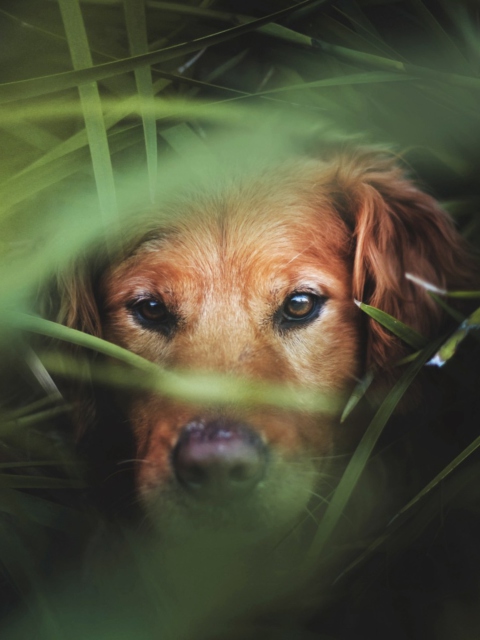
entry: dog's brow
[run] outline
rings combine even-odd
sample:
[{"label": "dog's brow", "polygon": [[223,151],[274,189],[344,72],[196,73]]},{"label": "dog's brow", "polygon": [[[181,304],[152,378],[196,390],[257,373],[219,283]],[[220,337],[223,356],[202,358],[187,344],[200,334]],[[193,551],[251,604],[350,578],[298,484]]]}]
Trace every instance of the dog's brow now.
[{"label": "dog's brow", "polygon": [[172,235],[173,235],[173,231],[162,228],[163,229],[155,228],[157,229],[152,229],[145,233],[143,233],[141,237],[138,237],[131,247],[130,254],[133,255],[142,249],[147,248],[148,250],[148,245],[152,243],[159,243],[165,240]]},{"label": "dog's brow", "polygon": [[314,244],[312,241],[310,244],[306,246],[303,250],[298,253],[287,262],[285,266],[288,265],[293,262],[310,249]]}]

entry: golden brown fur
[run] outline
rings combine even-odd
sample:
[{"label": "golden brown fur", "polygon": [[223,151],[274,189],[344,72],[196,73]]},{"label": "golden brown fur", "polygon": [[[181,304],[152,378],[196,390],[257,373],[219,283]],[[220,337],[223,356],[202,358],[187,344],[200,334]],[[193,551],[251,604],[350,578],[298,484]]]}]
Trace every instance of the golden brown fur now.
[{"label": "golden brown fur", "polygon": [[[472,265],[463,241],[433,198],[417,189],[388,155],[373,149],[355,148],[335,150],[327,159],[305,158],[280,163],[255,176],[227,179],[212,192],[190,189],[189,193],[135,221],[135,234],[126,255],[103,270],[95,287],[84,277],[69,282],[60,321],[100,336],[165,367],[223,373],[346,395],[368,367],[387,372],[404,351],[398,340],[374,321],[365,318],[353,302],[357,299],[386,311],[428,337],[437,333],[443,321],[441,310],[421,288],[404,279],[407,271],[439,286],[468,287]],[[335,451],[339,417],[250,408],[205,409],[143,393],[125,401],[125,409],[136,443],[137,489],[149,512],[165,529],[173,521],[185,522],[206,511],[220,522],[251,529],[283,525],[295,519],[318,484],[318,459]],[[264,478],[243,504],[218,507],[191,498],[177,483],[172,466],[172,453],[184,428],[195,420],[206,422],[220,418],[249,424],[269,449],[268,468]],[[296,291],[310,291],[326,299],[316,320],[282,331],[276,319],[287,297]],[[178,321],[170,336],[142,327],[131,313],[131,303],[140,296],[161,300]]]}]

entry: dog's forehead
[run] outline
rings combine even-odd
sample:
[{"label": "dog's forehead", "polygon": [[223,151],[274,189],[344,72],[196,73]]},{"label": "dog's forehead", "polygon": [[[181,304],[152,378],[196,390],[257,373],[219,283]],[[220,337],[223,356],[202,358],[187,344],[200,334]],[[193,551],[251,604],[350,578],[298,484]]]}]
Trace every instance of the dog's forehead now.
[{"label": "dog's forehead", "polygon": [[348,289],[350,239],[346,227],[330,203],[319,196],[314,199],[305,186],[268,184],[266,188],[263,182],[243,190],[233,190],[175,203],[169,210],[150,217],[146,234],[136,245],[130,256],[115,268],[110,275],[123,284],[122,289],[161,288],[160,294],[190,295],[193,289],[219,289],[225,294],[254,282],[254,289],[260,293],[311,285],[339,291]]}]

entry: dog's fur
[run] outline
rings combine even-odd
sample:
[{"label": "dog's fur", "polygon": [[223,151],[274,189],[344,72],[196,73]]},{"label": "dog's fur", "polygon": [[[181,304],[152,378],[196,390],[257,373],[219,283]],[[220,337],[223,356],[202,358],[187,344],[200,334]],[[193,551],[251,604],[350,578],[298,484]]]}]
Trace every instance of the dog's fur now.
[{"label": "dog's fur", "polygon": [[[430,338],[439,332],[444,321],[441,309],[422,288],[404,279],[408,271],[438,286],[456,289],[471,286],[472,263],[465,244],[435,200],[409,181],[392,156],[377,149],[345,146],[318,158],[303,157],[282,162],[250,176],[227,178],[214,188],[195,188],[133,220],[135,226],[119,258],[99,270],[94,279],[67,278],[57,320],[106,339],[164,367],[227,374],[346,396],[368,368],[393,377],[392,367],[406,351],[399,340],[356,308],[354,298],[379,308]],[[164,531],[175,522],[199,523],[206,513],[210,524],[253,531],[276,529],[294,521],[318,486],[324,460],[336,451],[339,438],[338,415],[318,415],[254,407],[199,407],[153,394],[139,393],[115,401],[124,409],[135,441],[136,489],[148,513]],[[261,478],[248,494],[222,501],[198,496],[179,481],[175,468],[175,451],[191,428],[200,433],[209,427],[215,441],[223,432],[244,444],[254,433],[266,464]],[[286,326],[281,314],[286,301],[295,291],[318,295],[321,309],[315,319]],[[161,331],[143,327],[131,309],[144,298],[162,301],[171,315],[169,328]]]}]

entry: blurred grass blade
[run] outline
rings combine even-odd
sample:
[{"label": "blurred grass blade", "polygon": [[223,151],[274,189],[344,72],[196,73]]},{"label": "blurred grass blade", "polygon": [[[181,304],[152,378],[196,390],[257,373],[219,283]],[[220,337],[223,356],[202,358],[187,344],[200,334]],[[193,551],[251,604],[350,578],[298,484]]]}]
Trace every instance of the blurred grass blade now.
[{"label": "blurred grass blade", "polygon": [[203,141],[192,129],[188,124],[183,123],[172,127],[170,127],[161,131],[160,134],[173,149],[187,162],[192,155],[195,159],[201,157],[205,157],[211,164],[215,161],[214,156],[209,148]]},{"label": "blurred grass blade", "polygon": [[[131,71],[139,67],[156,64],[180,57],[186,54],[195,52],[201,49],[221,43],[251,32],[266,24],[283,18],[300,8],[311,4],[317,0],[303,0],[303,1],[259,19],[226,30],[153,52],[116,61],[104,63],[91,68],[86,68],[71,72],[67,72],[9,83],[0,84],[0,103],[8,102],[46,94],[88,83],[95,82]],[[62,4],[68,8],[70,0],[62,0]],[[73,2],[78,4],[78,0],[71,0]]]},{"label": "blurred grass blade", "polygon": [[459,328],[453,334],[441,347],[428,364],[440,367],[442,366],[455,355],[460,345],[469,334],[474,330],[480,329],[480,307],[467,318],[467,319],[463,321]]},{"label": "blurred grass blade", "polygon": [[381,37],[379,32],[374,25],[368,18],[356,1],[352,0],[338,0],[334,7],[337,12],[348,19],[358,33],[362,34],[367,39],[371,39],[374,43],[384,47],[387,46]]},{"label": "blurred grass blade", "polygon": [[307,564],[316,563],[342,515],[351,495],[386,424],[400,400],[422,368],[444,341],[443,337],[424,349],[421,355],[406,370],[388,394],[376,413],[355,451],[340,481],[331,501],[326,510],[317,532],[307,555]]},{"label": "blurred grass blade", "polygon": [[20,313],[10,316],[12,323],[16,328],[34,333],[68,342],[72,344],[94,350],[107,356],[112,357],[138,369],[148,372],[156,371],[157,367],[147,360],[123,348],[96,337],[51,321],[38,317]]},{"label": "blurred grass blade", "polygon": [[290,91],[307,90],[317,88],[343,86],[348,85],[394,82],[406,82],[416,80],[414,76],[383,72],[368,72],[345,75],[341,75],[330,78],[298,84],[285,86],[256,93],[255,96],[266,96],[272,94]]},{"label": "blurred grass blade", "polygon": [[39,410],[47,407],[52,404],[58,404],[60,400],[56,392],[54,394],[46,396],[41,399],[20,407],[12,411],[8,411],[7,415],[9,419],[15,419],[31,414],[33,414]]},{"label": "blurred grass blade", "polygon": [[480,291],[445,291],[443,295],[447,296],[445,297],[464,299],[475,299],[480,298]]},{"label": "blurred grass blade", "polygon": [[427,7],[425,3],[421,0],[409,0],[424,23],[435,36],[442,50],[452,61],[459,70],[466,72],[471,72],[468,62],[458,47],[441,25],[434,15]]},{"label": "blurred grass blade", "polygon": [[[14,181],[25,176],[36,169],[57,159],[63,157],[88,145],[88,139],[86,130],[82,129],[70,137],[65,140],[60,142],[54,147],[11,179]],[[107,131],[130,114],[137,113],[139,106],[139,101],[137,96],[133,96],[123,100],[116,100],[115,107],[106,111],[104,117],[104,124]],[[154,95],[159,91],[172,83],[168,80],[161,78],[152,85]]]},{"label": "blurred grass blade", "polygon": [[429,292],[430,297],[449,315],[459,323],[462,323],[465,319],[465,315],[460,312],[447,304],[443,297],[431,292]]},{"label": "blurred grass blade", "polygon": [[389,71],[396,71],[400,73],[405,73],[414,76],[418,76],[424,80],[429,80],[441,82],[449,85],[479,90],[480,88],[480,78],[452,73],[448,73],[409,63],[404,63],[398,60],[384,57],[332,44],[319,39],[312,39],[313,45],[324,53],[332,56],[350,64],[365,66],[370,66]]},{"label": "blurred grass blade", "polygon": [[[95,83],[78,86],[82,106],[100,205],[106,228],[116,220],[118,215],[114,179],[107,136],[98,88]],[[73,63],[75,69],[87,69],[92,67],[92,59],[90,53],[87,36],[80,7],[79,0],[59,0],[59,5]]]},{"label": "blurred grass blade", "polygon": [[412,514],[413,507],[417,504],[452,473],[456,469],[473,453],[480,447],[480,435],[439,473],[411,500],[391,519],[386,528],[385,532],[377,538],[337,577],[336,581],[338,581],[344,576],[360,565],[375,551],[391,538],[394,533],[401,527]]},{"label": "blurred grass blade", "polygon": [[[22,468],[52,466],[58,468],[60,463],[56,459],[55,461],[49,460],[28,461],[24,461],[20,460],[15,462],[0,463],[0,470],[15,469]],[[72,462],[71,465],[77,465],[77,462]]]},{"label": "blurred grass blade", "polygon": [[297,411],[332,414],[340,411],[343,398],[330,392],[314,391],[300,387],[293,387],[251,380],[228,375],[208,374],[204,372],[165,370],[158,368],[147,375],[132,375],[131,371],[106,363],[92,362],[79,358],[73,358],[62,353],[45,352],[42,356],[42,360],[47,368],[56,374],[82,381],[97,382],[119,388],[148,391],[198,405],[230,406],[233,402],[239,406],[270,406]]},{"label": "blurred grass blade", "polygon": [[374,307],[356,300],[355,302],[359,308],[388,330],[399,338],[405,343],[413,348],[418,350],[423,348],[428,344],[428,340],[425,338],[415,330],[394,318],[389,314]]},{"label": "blurred grass blade", "polygon": [[12,419],[8,418],[5,422],[0,422],[0,437],[3,437],[20,429],[28,428],[56,417],[57,416],[70,411],[69,405],[62,405],[26,416],[16,417]]},{"label": "blurred grass blade", "polygon": [[[405,277],[419,286],[425,289],[434,300],[453,318],[460,323],[464,321],[465,317],[462,313],[455,309],[454,309],[443,300],[443,297],[451,295],[447,290],[439,288],[435,285],[409,273],[405,273]],[[472,298],[478,297],[476,292],[454,292],[460,294],[458,297]],[[450,297],[456,297],[458,296],[454,295]]]},{"label": "blurred grass blade", "polygon": [[[151,72],[151,68],[147,65],[135,69],[135,78],[140,101],[144,133],[151,200],[155,201],[157,178],[157,140],[156,123],[153,105],[153,92]],[[145,0],[124,0],[125,15],[130,52],[132,56],[142,55],[148,52],[145,6]]]},{"label": "blurred grass blade", "polygon": [[43,127],[26,120],[14,123],[2,119],[0,122],[0,127],[12,135],[22,140],[44,152],[51,150],[61,143],[61,139]]},{"label": "blurred grass blade", "polygon": [[364,376],[357,384],[354,389],[345,407],[341,416],[340,422],[343,423],[347,418],[363,397],[369,388],[376,374],[372,371],[368,371]]},{"label": "blurred grass blade", "polygon": [[[335,412],[339,410],[341,399],[330,393],[314,392],[300,388],[294,389],[272,384],[263,384],[233,377],[213,375],[209,376],[203,373],[179,374],[172,371],[167,371],[147,360],[123,348],[96,337],[42,318],[19,313],[8,317],[16,328],[64,341],[99,352],[134,367],[148,376],[132,376],[131,372],[112,367],[96,367],[100,374],[100,380],[123,386],[160,391],[167,395],[195,402],[210,401],[223,404],[228,404],[235,400],[242,403],[264,404],[306,411],[318,411]],[[66,375],[81,377],[85,372],[74,359],[43,356],[42,361],[48,368]],[[63,406],[55,410],[66,410]],[[13,428],[16,421],[8,425]],[[29,417],[20,420],[28,421]],[[96,369],[92,365],[92,373]]]},{"label": "blurred grass blade", "polygon": [[[226,12],[185,5],[177,3],[148,1],[148,6],[150,8],[193,16],[232,24],[248,24],[254,21],[253,17],[243,14]],[[286,26],[274,23],[270,23],[258,28],[258,32],[264,35],[270,36],[283,41],[306,46],[311,46],[311,38],[286,27]],[[316,4],[319,6],[325,4],[331,0],[317,0],[311,3],[312,6]],[[296,14],[298,10],[294,12]]]},{"label": "blurred grass blade", "polygon": [[72,534],[72,525],[76,531],[80,527],[85,524],[85,514],[78,512],[71,508],[46,499],[13,489],[2,488],[2,492],[0,498],[0,512],[6,513],[16,517],[21,517],[26,518],[35,524],[63,531],[68,534]]},{"label": "blurred grass blade", "polygon": [[84,481],[73,478],[62,478],[30,475],[4,474],[0,474],[0,489],[44,489],[53,488],[57,489],[64,488],[84,488],[86,485]]},{"label": "blurred grass blade", "polygon": [[405,277],[409,280],[422,287],[426,290],[433,293],[447,297],[455,298],[468,299],[473,299],[480,298],[480,291],[450,291],[439,287],[429,282],[414,275],[409,273],[405,273]]},{"label": "blurred grass blade", "polygon": [[410,510],[439,484],[444,480],[475,451],[480,447],[480,436],[479,436],[458,455],[439,473],[411,500],[393,517],[389,524],[389,526],[397,521],[403,515]]}]

